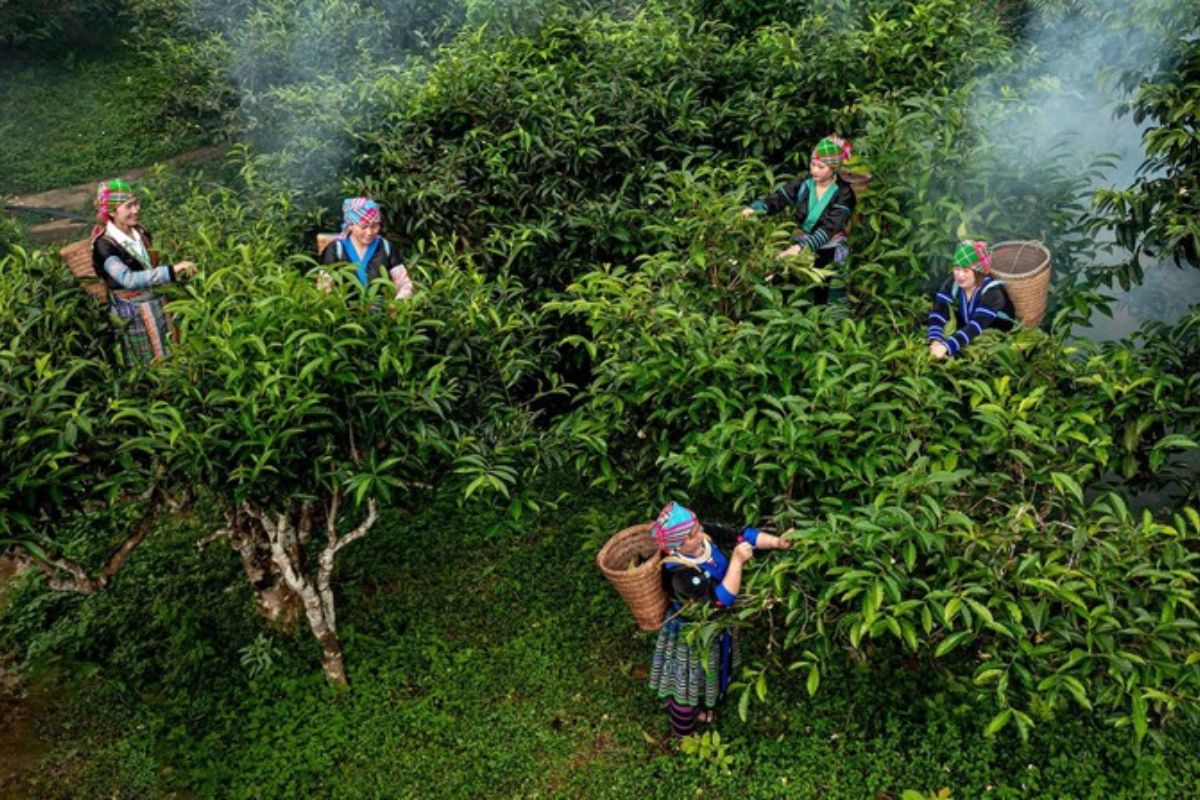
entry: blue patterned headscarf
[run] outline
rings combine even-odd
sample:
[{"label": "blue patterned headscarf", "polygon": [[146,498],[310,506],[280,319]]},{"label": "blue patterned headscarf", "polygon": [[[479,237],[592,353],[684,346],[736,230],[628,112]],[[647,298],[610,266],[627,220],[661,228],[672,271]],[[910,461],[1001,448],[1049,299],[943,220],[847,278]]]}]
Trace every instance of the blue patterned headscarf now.
[{"label": "blue patterned headscarf", "polygon": [[670,502],[661,509],[658,518],[651,524],[651,532],[660,549],[664,552],[668,552],[682,544],[687,537],[698,524],[698,520],[694,512],[675,502]]},{"label": "blue patterned headscarf", "polygon": [[357,223],[372,222],[380,220],[380,208],[374,200],[366,197],[353,197],[344,199],[342,206],[343,218],[343,236],[347,233],[350,226]]}]

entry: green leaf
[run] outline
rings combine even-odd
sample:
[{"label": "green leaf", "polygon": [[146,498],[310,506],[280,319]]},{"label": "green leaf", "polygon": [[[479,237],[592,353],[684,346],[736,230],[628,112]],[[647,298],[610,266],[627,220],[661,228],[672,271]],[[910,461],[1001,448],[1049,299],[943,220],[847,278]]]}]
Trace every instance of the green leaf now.
[{"label": "green leaf", "polygon": [[1052,472],[1051,477],[1056,487],[1060,493],[1070,494],[1079,504],[1083,504],[1084,500],[1083,490],[1075,480],[1071,476],[1061,472]]},{"label": "green leaf", "polygon": [[1131,704],[1131,720],[1134,730],[1137,742],[1140,743],[1144,738],[1148,729],[1147,716],[1147,706],[1145,698],[1139,693],[1133,696]]},{"label": "green leaf", "polygon": [[1011,708],[1005,708],[993,717],[985,728],[984,732],[984,736],[990,738],[994,737],[997,733],[1005,727],[1013,716],[1013,712]]},{"label": "green leaf", "polygon": [[969,639],[973,639],[974,634],[970,631],[960,631],[950,636],[941,643],[937,648],[935,652],[935,657],[940,658],[951,652],[963,642]]}]

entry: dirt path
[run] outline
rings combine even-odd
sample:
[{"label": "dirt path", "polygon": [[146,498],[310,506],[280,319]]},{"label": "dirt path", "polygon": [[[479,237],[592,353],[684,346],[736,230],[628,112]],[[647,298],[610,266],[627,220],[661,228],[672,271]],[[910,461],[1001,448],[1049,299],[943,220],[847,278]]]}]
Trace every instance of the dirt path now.
[{"label": "dirt path", "polygon": [[[86,217],[90,216],[91,206],[99,179],[73,186],[4,199],[4,205],[19,209],[55,209],[79,214]],[[83,236],[91,223],[62,219],[33,226],[26,232],[32,242],[41,244],[66,241]],[[187,152],[161,163],[170,166],[178,166],[205,162],[221,157],[229,150],[229,145],[216,145]],[[122,173],[118,177],[131,181],[143,176],[157,165],[149,165]]]}]

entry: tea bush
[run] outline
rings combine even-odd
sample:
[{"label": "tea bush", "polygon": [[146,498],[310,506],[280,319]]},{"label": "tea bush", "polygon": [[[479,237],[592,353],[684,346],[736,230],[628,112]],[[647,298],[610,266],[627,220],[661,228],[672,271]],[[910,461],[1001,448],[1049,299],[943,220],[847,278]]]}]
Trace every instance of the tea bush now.
[{"label": "tea bush", "polygon": [[[846,649],[865,658],[879,636],[895,648],[938,660],[948,656],[969,642],[994,671],[976,670],[985,685],[1004,675],[993,731],[1013,719],[1024,736],[1036,717],[1051,714],[1071,698],[1086,708],[1105,706],[1115,724],[1132,725],[1140,741],[1154,721],[1197,712],[1186,699],[1195,680],[1190,548],[1200,517],[1189,508],[1166,520],[1131,514],[1116,493],[1088,501],[1084,490],[1112,474],[1144,481],[1171,477],[1159,471],[1174,451],[1195,448],[1200,426],[1192,320],[1148,335],[1144,351],[1072,342],[1064,333],[1074,310],[1064,307],[1052,336],[1036,330],[981,338],[964,357],[945,364],[929,362],[917,312],[926,302],[913,292],[868,298],[853,311],[812,305],[806,288],[821,276],[801,267],[789,273],[773,256],[772,233],[737,217],[737,205],[712,187],[742,184],[747,175],[707,169],[692,192],[684,175],[665,196],[677,222],[655,230],[668,249],[643,257],[636,270],[614,267],[585,274],[547,310],[580,317],[587,334],[568,337],[563,344],[587,348],[594,361],[593,379],[559,429],[579,446],[578,466],[615,491],[636,475],[667,492],[691,493],[704,506],[733,507],[749,522],[768,516],[779,526],[800,525],[800,546],[750,588],[754,613],[776,614],[783,646],[814,692],[827,659]],[[920,601],[892,571],[919,571]],[[856,262],[855,271],[897,273]],[[896,546],[861,552],[895,536]],[[966,629],[950,626],[966,607]],[[899,610],[890,616],[878,610],[890,602]]]},{"label": "tea bush", "polygon": [[[834,129],[855,136],[863,123],[858,104],[875,97],[897,104],[947,92],[977,68],[1003,61],[1005,42],[994,19],[984,12],[936,0],[926,3],[870,3],[844,28],[816,11],[794,27],[777,26],[740,37],[729,27],[666,3],[651,3],[631,18],[600,13],[560,14],[532,33],[499,40],[469,30],[441,51],[429,70],[382,75],[372,91],[387,113],[367,115],[356,132],[359,174],[351,184],[384,201],[414,238],[450,230],[486,257],[490,271],[507,268],[529,285],[561,288],[591,265],[624,261],[653,247],[648,228],[663,221],[651,198],[656,177],[691,164],[750,157],[801,170],[814,141]],[[930,19],[943,34],[934,38],[919,33]],[[890,43],[915,36],[911,46],[893,52]],[[773,188],[758,184],[744,202]],[[945,68],[952,57],[958,68],[952,73]],[[809,58],[816,47],[825,57]]]}]

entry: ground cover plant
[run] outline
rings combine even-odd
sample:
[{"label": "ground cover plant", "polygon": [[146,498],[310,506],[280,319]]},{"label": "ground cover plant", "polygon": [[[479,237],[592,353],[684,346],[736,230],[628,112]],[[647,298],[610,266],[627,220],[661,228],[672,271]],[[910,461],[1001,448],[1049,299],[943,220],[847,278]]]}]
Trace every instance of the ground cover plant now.
[{"label": "ground cover plant", "polygon": [[[104,345],[106,328],[45,255],[18,251],[0,261],[8,409],[0,418],[15,461],[0,511],[10,552],[44,569],[22,576],[0,618],[0,650],[51,686],[90,676],[54,719],[99,702],[106,714],[58,735],[62,746],[29,780],[41,793],[228,796],[682,796],[1163,796],[1193,795],[1200,642],[1194,576],[1200,497],[1194,462],[1200,417],[1196,313],[1101,348],[1069,335],[1104,299],[1081,282],[1060,281],[1044,328],[979,339],[962,359],[931,364],[920,330],[929,288],[958,237],[1044,239],[1066,271],[1096,259],[1091,185],[1109,161],[1017,137],[997,143],[990,126],[1026,112],[1039,83],[981,100],[979,90],[1021,56],[1012,9],[929,0],[871,0],[754,19],[733,3],[652,2],[642,7],[537,4],[538,14],[503,31],[469,29],[422,60],[365,70],[370,50],[353,51],[333,96],[324,71],[272,74],[298,24],[282,5],[247,14],[246,42],[262,41],[260,112],[298,120],[317,108],[347,157],[328,160],[303,138],[281,142],[268,159],[238,148],[223,185],[159,175],[141,188],[159,245],[204,265],[196,281],[171,290],[182,339],[169,365],[129,373]],[[796,528],[794,550],[754,561],[737,618],[749,657],[718,731],[666,755],[659,714],[643,688],[649,640],[637,636],[590,561],[604,537],[671,497],[684,498],[711,517]],[[829,276],[805,259],[777,260],[789,226],[740,217],[742,207],[800,169],[813,140],[833,127],[855,139],[855,168],[875,173],[854,219],[849,306],[815,306],[810,291]],[[316,289],[310,238],[342,192],[379,196],[418,288],[408,303],[338,272],[329,295]],[[311,174],[278,169],[308,158],[339,178],[312,192]],[[1136,506],[1132,491],[1165,487],[1166,499]],[[95,461],[113,466],[89,483]]]},{"label": "ground cover plant", "polygon": [[154,70],[148,61],[115,47],[100,47],[93,42],[75,47],[49,48],[40,46],[8,51],[0,62],[0,81],[6,89],[0,99],[0,138],[5,142],[0,151],[0,195],[30,193],[81,183],[164,160],[207,141],[197,128],[175,121],[169,123],[162,117],[164,98],[172,78]]}]

